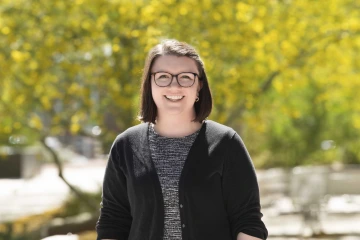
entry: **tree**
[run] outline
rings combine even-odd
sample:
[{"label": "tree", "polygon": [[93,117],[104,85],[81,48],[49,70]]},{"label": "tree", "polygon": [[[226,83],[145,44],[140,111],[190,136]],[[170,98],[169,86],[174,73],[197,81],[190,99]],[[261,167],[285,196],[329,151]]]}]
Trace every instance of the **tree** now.
[{"label": "tree", "polygon": [[[116,134],[136,123],[137,110],[141,71],[147,50],[164,38],[175,38],[188,42],[196,47],[204,59],[214,97],[214,110],[210,118],[231,126],[240,132],[259,166],[290,166],[314,162],[329,162],[340,159],[346,162],[359,162],[359,109],[358,105],[359,97],[355,89],[359,86],[359,64],[356,58],[359,52],[359,4],[350,0],[310,1],[251,0],[243,1],[189,1],[160,0],[149,1],[111,0],[79,0],[71,2],[15,1],[5,0],[1,7],[0,36],[1,51],[0,55],[1,73],[0,131],[3,142],[15,134],[25,135],[33,142],[49,135],[74,134],[87,134],[91,127],[97,125],[104,129],[101,137],[108,149]],[[337,148],[325,152],[320,147],[321,142],[329,139],[337,142]]]}]

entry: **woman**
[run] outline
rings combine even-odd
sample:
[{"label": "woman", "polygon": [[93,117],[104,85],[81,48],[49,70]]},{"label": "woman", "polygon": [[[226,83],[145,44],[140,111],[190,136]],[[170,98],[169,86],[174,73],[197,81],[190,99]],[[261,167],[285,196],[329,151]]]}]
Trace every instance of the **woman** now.
[{"label": "woman", "polygon": [[146,61],[142,79],[140,118],[144,123],[128,129],[119,135],[112,146],[104,178],[101,213],[97,225],[98,239],[137,240],[160,240],[165,239],[178,240],[246,240],[267,238],[267,230],[261,219],[259,191],[254,168],[245,146],[239,136],[233,129],[206,119],[212,110],[212,99],[203,63],[195,49],[189,45],[175,40],[165,40],[150,51]]}]

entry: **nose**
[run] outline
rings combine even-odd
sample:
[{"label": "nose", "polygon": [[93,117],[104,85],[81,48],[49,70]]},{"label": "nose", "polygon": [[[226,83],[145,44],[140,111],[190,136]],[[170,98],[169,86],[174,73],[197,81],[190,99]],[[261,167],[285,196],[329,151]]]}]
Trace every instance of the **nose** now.
[{"label": "nose", "polygon": [[178,82],[177,80],[177,76],[172,76],[172,80],[169,86],[170,88],[172,86],[177,87],[181,87]]}]

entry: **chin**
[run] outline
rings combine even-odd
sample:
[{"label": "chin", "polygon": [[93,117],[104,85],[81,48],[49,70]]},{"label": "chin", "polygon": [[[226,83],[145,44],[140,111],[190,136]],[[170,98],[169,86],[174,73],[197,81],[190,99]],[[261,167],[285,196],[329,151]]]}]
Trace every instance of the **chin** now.
[{"label": "chin", "polygon": [[179,109],[168,109],[162,112],[166,113],[164,114],[171,115],[181,115],[185,112],[183,110]]},{"label": "chin", "polygon": [[178,116],[185,115],[192,115],[194,110],[195,109],[189,109],[179,108],[173,107],[175,108],[164,108],[160,110],[164,115]]}]

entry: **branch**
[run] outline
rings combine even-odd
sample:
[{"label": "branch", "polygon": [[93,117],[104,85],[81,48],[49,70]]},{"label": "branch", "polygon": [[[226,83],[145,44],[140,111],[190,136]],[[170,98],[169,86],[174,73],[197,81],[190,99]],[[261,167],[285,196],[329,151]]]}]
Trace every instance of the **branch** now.
[{"label": "branch", "polygon": [[276,76],[277,76],[281,73],[280,72],[279,70],[276,71],[271,73],[264,82],[261,87],[259,92],[255,94],[256,95],[254,96],[259,95],[267,91],[268,91],[271,86],[272,83]]},{"label": "branch", "polygon": [[[360,31],[355,31],[351,32],[347,30],[340,29],[340,30],[329,31],[325,34],[317,36],[309,40],[307,46],[311,45],[309,47],[300,49],[299,52],[288,65],[287,67],[295,67],[300,66],[305,64],[303,60],[315,54],[319,50],[316,46],[311,47],[318,39],[331,38],[325,45],[326,46],[342,37],[343,34],[347,34],[345,37],[358,34],[360,33]],[[251,94],[256,98],[268,91],[271,87],[272,83],[277,76],[282,72],[278,70],[269,74],[267,78],[265,79],[258,92]],[[234,120],[242,116],[246,108],[246,99],[240,103],[233,109],[236,111],[231,111],[230,115],[229,115],[225,124],[232,125]]]},{"label": "branch", "polygon": [[51,155],[54,162],[57,167],[58,171],[58,175],[63,181],[78,198],[82,201],[89,207],[95,211],[98,210],[98,204],[96,204],[92,201],[88,199],[86,195],[79,189],[77,188],[67,181],[63,174],[63,167],[61,162],[59,158],[57,153],[50,147],[45,143],[45,137],[42,137],[40,141],[44,148],[48,150]]},{"label": "branch", "polygon": [[[59,158],[57,153],[50,147],[45,143],[46,133],[45,135],[43,131],[41,138],[40,136],[40,142],[45,149],[48,150],[52,157],[53,161],[57,167],[58,171],[58,175],[63,181],[77,197],[83,201],[86,205],[95,211],[99,210],[98,209],[98,204],[93,202],[87,198],[87,196],[80,191],[82,190],[77,189],[77,188],[67,181],[63,174],[63,168],[62,163]],[[35,132],[39,132],[39,130],[32,127],[26,124],[22,121],[20,121],[24,128],[27,128]],[[5,107],[10,113],[12,108],[6,103],[2,101],[2,106]]]},{"label": "branch", "polygon": [[[235,108],[234,107],[235,111],[231,111],[227,119],[227,122],[224,124],[233,125],[233,120],[237,119],[242,116],[244,112],[246,109],[246,99],[243,100],[245,101],[239,102],[239,103]],[[252,94],[255,98],[268,91],[269,91],[270,88],[272,83],[277,76],[281,73],[280,70],[278,70],[273,72],[265,79],[265,80],[260,88],[261,89],[257,92]]]}]

